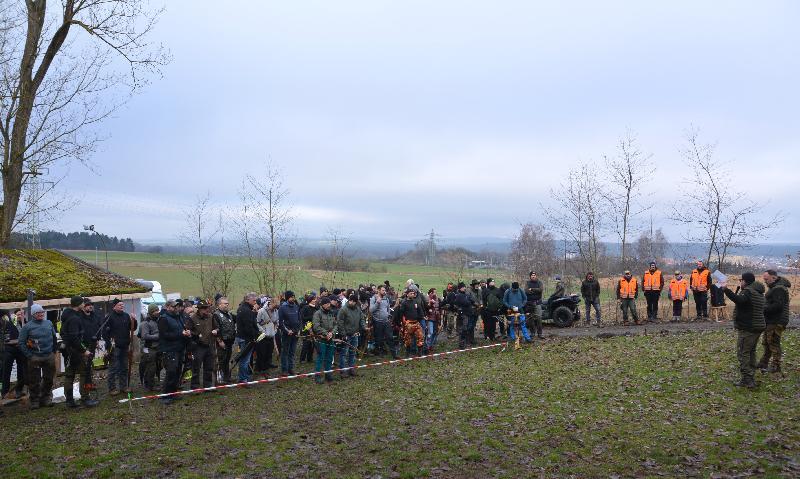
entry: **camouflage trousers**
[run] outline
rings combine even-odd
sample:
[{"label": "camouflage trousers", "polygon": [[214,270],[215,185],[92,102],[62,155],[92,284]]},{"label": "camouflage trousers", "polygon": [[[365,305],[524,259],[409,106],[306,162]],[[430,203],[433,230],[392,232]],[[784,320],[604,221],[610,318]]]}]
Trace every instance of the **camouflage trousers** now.
[{"label": "camouflage trousers", "polygon": [[753,382],[755,373],[756,363],[756,349],[761,332],[738,331],[737,346],[737,354],[742,382]]},{"label": "camouflage trousers", "polygon": [[785,326],[777,324],[768,324],[763,334],[763,355],[758,365],[760,367],[768,367],[771,358],[774,366],[780,366],[782,357],[781,338]]},{"label": "camouflage trousers", "polygon": [[418,321],[406,321],[404,325],[404,342],[406,349],[410,346],[415,338],[417,348],[422,348],[424,341],[424,333]]}]

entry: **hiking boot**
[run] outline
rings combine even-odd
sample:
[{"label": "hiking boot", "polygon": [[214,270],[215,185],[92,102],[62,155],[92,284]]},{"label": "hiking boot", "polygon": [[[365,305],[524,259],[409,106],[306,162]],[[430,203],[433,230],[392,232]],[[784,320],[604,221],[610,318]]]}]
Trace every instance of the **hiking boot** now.
[{"label": "hiking boot", "polygon": [[777,364],[774,363],[768,367],[765,371],[767,373],[781,373],[781,366],[779,363]]},{"label": "hiking boot", "polygon": [[53,407],[54,405],[51,397],[47,397],[40,400],[40,406],[43,407]]},{"label": "hiking boot", "polygon": [[349,372],[349,375],[352,377],[356,377],[357,375],[356,371],[355,369],[351,369]]},{"label": "hiking boot", "polygon": [[753,379],[742,379],[737,382],[734,383],[735,386],[750,389],[755,389],[757,385],[756,384]]},{"label": "hiking boot", "polygon": [[29,407],[31,410],[35,410],[39,408],[40,406],[38,399],[30,402]]},{"label": "hiking boot", "polygon": [[333,382],[334,381],[334,377],[332,373],[326,373],[325,376],[325,381],[329,382]]},{"label": "hiking boot", "polygon": [[91,408],[92,407],[96,407],[99,403],[99,401],[91,399],[83,399],[82,398],[81,403],[82,406]]},{"label": "hiking boot", "polygon": [[69,400],[68,398],[65,402],[66,407],[74,409],[74,408],[78,408],[80,406],[73,400],[75,399],[70,398]]},{"label": "hiking boot", "polygon": [[756,366],[756,369],[758,369],[762,371],[763,372],[767,372],[768,366],[768,362],[764,361],[760,361]]}]

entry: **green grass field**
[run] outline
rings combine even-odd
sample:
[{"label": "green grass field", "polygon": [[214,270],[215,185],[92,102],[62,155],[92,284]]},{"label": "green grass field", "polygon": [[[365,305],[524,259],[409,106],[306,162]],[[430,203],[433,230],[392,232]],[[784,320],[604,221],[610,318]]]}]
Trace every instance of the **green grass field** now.
[{"label": "green grass field", "polygon": [[[340,287],[355,287],[359,284],[366,283],[382,284],[384,280],[389,280],[394,287],[401,287],[407,279],[412,278],[426,290],[431,287],[436,287],[440,293],[447,283],[455,278],[457,271],[449,268],[374,262],[369,265],[372,269],[385,272],[354,272],[338,273],[336,283],[330,283],[324,271],[307,269],[304,262],[301,260],[296,263],[295,280],[288,286],[297,292],[301,291],[316,290],[323,284],[329,288]],[[134,278],[139,278],[160,281],[165,292],[179,292],[185,296],[202,294],[197,267],[200,257],[188,255],[168,255],[144,253],[109,252],[109,266],[112,271]],[[257,282],[254,274],[247,264],[241,263],[235,271],[231,296],[238,298],[247,292],[257,289]],[[464,270],[464,280],[484,279],[488,276],[494,277],[498,282],[511,280],[507,272],[479,270]],[[69,251],[68,253],[90,263],[95,264],[95,251]],[[104,267],[105,259],[101,251],[99,258],[99,266]],[[210,261],[219,261],[217,257],[211,257]]]},{"label": "green grass field", "polygon": [[95,410],[66,411],[64,407],[12,414],[2,420],[9,444],[0,450],[1,477],[27,478],[56,477],[396,477],[405,478],[438,477],[798,477],[800,473],[800,418],[796,407],[800,394],[800,371],[794,366],[800,338],[794,329],[783,336],[788,358],[784,377],[759,375],[760,386],[755,392],[736,388],[735,337],[732,331],[609,338],[555,339],[518,351],[484,350],[411,363],[364,370],[360,376],[317,387],[310,379],[191,397],[166,407],[156,402],[137,402],[131,407],[106,400]]}]

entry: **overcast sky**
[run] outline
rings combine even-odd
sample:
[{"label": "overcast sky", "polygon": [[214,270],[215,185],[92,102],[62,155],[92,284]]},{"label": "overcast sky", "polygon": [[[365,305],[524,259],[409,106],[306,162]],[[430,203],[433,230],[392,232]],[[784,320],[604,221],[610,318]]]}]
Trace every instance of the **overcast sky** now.
[{"label": "overcast sky", "polygon": [[415,239],[434,228],[445,237],[512,237],[524,221],[544,221],[538,206],[577,161],[600,161],[603,154],[613,154],[618,138],[629,128],[636,132],[642,150],[653,155],[658,171],[647,187],[656,204],[653,221],[677,241],[684,230],[667,222],[665,213],[681,207],[682,178],[691,173],[678,155],[686,128],[693,124],[701,129],[701,140],[718,143],[717,155],[732,162],[734,185],[789,217],[771,239],[788,242],[800,239],[797,195],[800,161],[800,28],[800,3],[793,1],[738,2],[534,1],[238,1],[170,0],[152,39],[168,47],[174,59],[152,83],[101,127],[108,137],[94,158],[97,172],[72,164],[68,183],[82,203],[46,226],[74,231],[91,222],[102,232],[140,239],[175,238],[184,224],[180,212],[209,189],[216,205],[235,207],[242,176],[259,172],[268,157],[284,167],[301,235],[318,237],[337,225],[355,237]]}]

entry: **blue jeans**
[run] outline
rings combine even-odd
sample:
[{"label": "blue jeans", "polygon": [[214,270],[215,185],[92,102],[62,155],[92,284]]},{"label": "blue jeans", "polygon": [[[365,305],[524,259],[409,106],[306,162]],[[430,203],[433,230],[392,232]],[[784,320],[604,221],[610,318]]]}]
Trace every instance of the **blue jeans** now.
[{"label": "blue jeans", "polygon": [[284,330],[281,334],[281,347],[280,352],[281,372],[286,374],[294,370],[295,360],[295,355],[298,339],[298,335],[288,335]]},{"label": "blue jeans", "polygon": [[339,354],[339,368],[351,367],[355,365],[356,353],[359,343],[359,337],[355,336],[349,336],[344,340],[350,347],[341,344]]},{"label": "blue jeans", "polygon": [[431,348],[435,346],[438,334],[438,324],[434,321],[429,320],[425,322],[427,327],[426,342],[426,347]]},{"label": "blue jeans", "polygon": [[[516,317],[512,315],[507,316],[509,337],[512,341],[516,340],[516,334],[515,327]],[[518,318],[519,323],[521,328],[523,337],[527,341],[531,340],[530,334],[527,328],[526,323],[526,318],[524,314],[520,314]]]},{"label": "blue jeans", "polygon": [[[252,348],[249,353],[241,357],[238,364],[239,370],[238,374],[238,378],[239,382],[246,382],[251,380],[251,373],[250,362],[252,354]],[[236,337],[236,343],[240,350],[244,350],[249,342],[241,338]]]},{"label": "blue jeans", "polygon": [[128,386],[128,362],[127,355],[129,346],[122,348],[115,346],[111,353],[111,361],[108,378],[108,384],[109,390],[115,390],[117,383],[122,390]]},{"label": "blue jeans", "polygon": [[[317,341],[318,353],[316,360],[315,369],[316,372],[330,371],[332,368],[333,358],[335,346],[332,342]],[[316,381],[321,382],[323,378],[320,375],[315,376]]]}]

